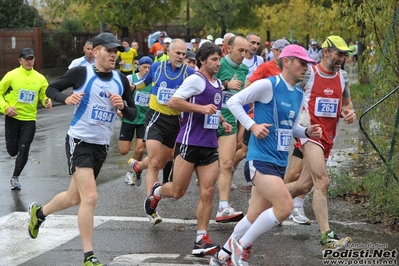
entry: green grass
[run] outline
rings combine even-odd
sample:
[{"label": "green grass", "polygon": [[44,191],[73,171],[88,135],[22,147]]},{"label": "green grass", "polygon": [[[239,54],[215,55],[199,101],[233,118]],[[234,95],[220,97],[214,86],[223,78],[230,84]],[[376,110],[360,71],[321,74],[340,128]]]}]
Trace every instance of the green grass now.
[{"label": "green grass", "polygon": [[331,183],[330,182],[329,195],[332,197],[341,197],[345,199],[349,198],[351,202],[360,204],[363,210],[362,214],[365,220],[368,220],[374,223],[380,223],[396,231],[399,231],[399,182],[396,181],[385,165],[381,165],[374,167],[370,167],[370,170],[363,177],[355,177],[347,173],[329,172]]}]

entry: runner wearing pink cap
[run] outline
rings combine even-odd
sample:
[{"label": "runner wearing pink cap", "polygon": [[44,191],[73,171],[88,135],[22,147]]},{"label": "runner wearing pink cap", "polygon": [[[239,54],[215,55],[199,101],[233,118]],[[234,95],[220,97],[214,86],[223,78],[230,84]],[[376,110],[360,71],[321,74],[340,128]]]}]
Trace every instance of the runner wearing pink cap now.
[{"label": "runner wearing pink cap", "polygon": [[[292,135],[299,137],[310,136],[317,139],[321,137],[321,128],[317,124],[304,128],[299,123],[299,114],[301,110],[304,92],[295,84],[304,79],[309,63],[314,64],[314,60],[309,57],[304,49],[297,45],[289,45],[284,48],[279,58],[279,63],[282,73],[276,76],[256,81],[245,89],[232,96],[227,103],[227,107],[235,117],[247,130],[252,131],[248,146],[248,151],[244,171],[244,175],[247,181],[252,183],[251,200],[245,217],[236,225],[232,234],[218,254],[211,258],[210,265],[229,265],[229,259],[235,265],[248,265],[249,254],[256,238],[282,222],[291,214],[293,207],[292,198],[284,183],[283,179],[288,160],[288,156]],[[243,105],[254,102],[254,116],[253,120],[245,111]]]}]

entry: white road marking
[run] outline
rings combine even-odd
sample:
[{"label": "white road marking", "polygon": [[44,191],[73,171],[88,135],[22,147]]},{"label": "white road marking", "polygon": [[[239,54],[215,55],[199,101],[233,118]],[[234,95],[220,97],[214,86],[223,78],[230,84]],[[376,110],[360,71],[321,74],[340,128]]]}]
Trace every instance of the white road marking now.
[{"label": "white road marking", "polygon": [[[12,265],[17,265],[29,260],[55,248],[69,241],[80,234],[77,225],[77,216],[67,215],[53,215],[43,223],[45,230],[41,229],[38,239],[31,239],[28,232],[28,226],[29,216],[27,212],[15,212],[0,218],[0,235],[2,236],[0,239],[0,247],[5,247],[5,249],[2,253],[2,257],[0,263],[1,266]],[[104,221],[96,219],[95,222],[95,227],[105,222]]]},{"label": "white road marking", "polygon": [[[0,266],[17,265],[29,260],[53,249],[80,235],[79,234],[76,215],[52,215],[48,217],[40,231],[38,239],[31,239],[28,233],[28,223],[29,217],[27,212],[15,212],[0,218],[0,247],[2,247],[2,256],[0,262]],[[120,260],[120,264],[127,260],[132,266],[132,263],[138,263],[150,257],[175,258],[181,254],[130,254],[115,258],[114,262]],[[95,227],[109,221],[148,222],[148,218],[144,217],[130,217],[108,216],[94,216],[94,225]],[[195,220],[188,220],[163,218],[163,223],[182,224],[187,224],[192,225],[198,222]],[[332,223],[338,223],[347,226],[366,223],[355,223],[335,221],[329,221]],[[283,222],[283,226],[287,226],[298,225],[293,222],[288,220]],[[187,258],[191,263],[188,265],[193,265],[192,263],[195,257],[189,256]],[[150,264],[139,264],[142,265],[161,265],[152,263]],[[211,220],[209,224],[215,224],[215,220]],[[313,225],[317,226],[316,222],[312,221]]]},{"label": "white road marking", "polygon": [[176,265],[181,266],[204,265],[209,263],[210,257],[195,257],[191,255],[188,255],[183,258],[178,261],[180,262],[188,261],[188,264],[180,264],[182,263],[177,264],[172,262],[167,263],[167,262],[160,263],[148,262],[144,262],[148,259],[157,258],[161,261],[165,259],[173,260],[178,258],[182,255],[178,254],[127,254],[129,255],[124,255],[116,257],[109,265],[110,266],[114,265],[123,266],[155,266]]}]

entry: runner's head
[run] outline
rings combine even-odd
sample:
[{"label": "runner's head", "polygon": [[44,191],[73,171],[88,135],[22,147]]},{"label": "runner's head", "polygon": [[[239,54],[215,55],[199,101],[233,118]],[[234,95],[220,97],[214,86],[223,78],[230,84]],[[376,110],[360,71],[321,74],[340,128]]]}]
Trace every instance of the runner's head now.
[{"label": "runner's head", "polygon": [[138,69],[141,77],[145,76],[149,71],[153,62],[153,60],[148,56],[143,56],[139,61],[138,65]]},{"label": "runner's head", "polygon": [[212,43],[206,43],[198,49],[196,56],[197,67],[198,67],[200,72],[207,76],[209,78],[213,78],[214,75],[218,73],[220,66],[220,60],[222,56],[222,52],[220,48],[216,45]]},{"label": "runner's head", "polygon": [[279,57],[279,64],[282,71],[282,76],[289,84],[294,85],[298,82],[304,79],[306,72],[308,68],[308,64],[316,64],[316,62],[308,56],[307,51],[302,47],[298,45],[292,44],[294,45],[289,45],[284,48],[281,53]]},{"label": "runner's head", "polygon": [[332,72],[336,72],[340,71],[341,67],[345,60],[349,52],[351,51],[342,37],[333,35],[326,38],[322,45],[322,55],[321,64],[322,68],[328,71]]}]

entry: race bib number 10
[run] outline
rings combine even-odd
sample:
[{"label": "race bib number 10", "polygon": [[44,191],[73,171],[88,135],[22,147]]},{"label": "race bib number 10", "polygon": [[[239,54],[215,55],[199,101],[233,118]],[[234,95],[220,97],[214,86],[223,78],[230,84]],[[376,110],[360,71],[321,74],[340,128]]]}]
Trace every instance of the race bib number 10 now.
[{"label": "race bib number 10", "polygon": [[292,134],[292,130],[290,129],[278,129],[278,140],[277,147],[278,151],[289,151],[290,147],[291,140]]}]

